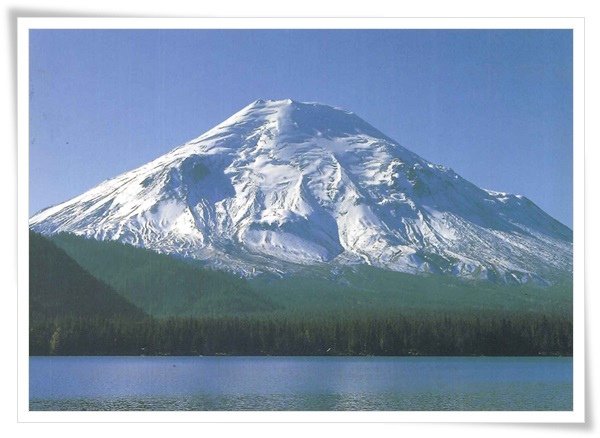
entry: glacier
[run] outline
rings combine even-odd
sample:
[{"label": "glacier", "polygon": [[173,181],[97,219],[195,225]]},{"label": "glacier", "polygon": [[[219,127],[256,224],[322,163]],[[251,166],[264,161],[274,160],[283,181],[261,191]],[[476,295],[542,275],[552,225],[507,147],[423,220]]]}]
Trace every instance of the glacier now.
[{"label": "glacier", "polygon": [[319,103],[304,103],[288,100],[257,100],[207,132],[140,167],[106,181],[75,198],[40,211],[30,218],[30,228],[45,235],[65,232],[100,240],[115,240],[167,254],[199,260],[210,267],[229,270],[247,277],[267,272],[285,276],[307,266],[332,267],[363,264],[401,272],[445,274],[463,278],[508,283],[550,284],[558,277],[572,274],[572,231],[539,208],[526,197],[479,188],[449,168],[426,161],[351,112]]}]

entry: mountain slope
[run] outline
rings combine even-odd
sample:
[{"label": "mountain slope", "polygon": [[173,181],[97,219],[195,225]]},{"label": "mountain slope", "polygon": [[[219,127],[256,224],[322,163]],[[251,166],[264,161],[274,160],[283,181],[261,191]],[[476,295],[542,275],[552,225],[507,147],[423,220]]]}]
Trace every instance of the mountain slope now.
[{"label": "mountain slope", "polygon": [[272,275],[261,275],[248,279],[240,279],[228,273],[201,268],[192,260],[185,261],[116,242],[87,239],[74,235],[58,234],[51,239],[79,264],[149,314],[158,317],[249,316],[290,318],[323,315],[350,318],[399,314],[412,315],[428,312],[448,312],[455,315],[478,316],[507,314],[570,315],[572,310],[572,288],[569,281],[545,288],[533,285],[504,285],[481,281],[471,282],[440,275],[414,275],[365,266],[342,267],[332,273],[325,267],[307,267],[283,278]]},{"label": "mountain slope", "polygon": [[335,266],[362,264],[409,273],[431,272],[498,282],[521,283],[532,281],[546,284],[572,271],[572,232],[524,197],[480,189],[448,168],[427,162],[372,127],[353,113],[321,104],[258,100],[199,137],[145,165],[107,181],[72,200],[39,212],[30,219],[30,228],[45,234],[68,232],[101,240],[116,240],[160,252],[202,260],[211,266],[251,276],[259,272],[274,272],[285,276],[303,266],[320,265]]},{"label": "mountain slope", "polygon": [[271,276],[259,276],[249,279],[249,285],[263,296],[282,306],[288,314],[315,315],[323,314],[340,315],[410,315],[447,314],[485,318],[491,315],[512,315],[521,314],[572,317],[572,283],[568,277],[547,288],[532,284],[518,285],[497,284],[486,281],[466,281],[448,276],[434,275],[414,275],[361,265],[341,268],[335,273],[323,272],[323,268],[312,267],[283,278]]},{"label": "mountain slope", "polygon": [[204,269],[174,258],[116,242],[103,242],[71,235],[59,234],[52,237],[53,242],[61,248],[94,276],[103,280],[123,296],[150,315],[157,317],[168,317],[172,316],[187,317],[245,314],[276,310],[278,306],[254,292],[244,280],[227,273]]},{"label": "mountain slope", "polygon": [[43,318],[68,317],[115,318],[140,319],[146,315],[142,311],[126,300],[105,283],[97,279],[86,271],[62,250],[49,240],[31,231],[29,237],[30,258],[29,291],[30,319],[35,320]]}]

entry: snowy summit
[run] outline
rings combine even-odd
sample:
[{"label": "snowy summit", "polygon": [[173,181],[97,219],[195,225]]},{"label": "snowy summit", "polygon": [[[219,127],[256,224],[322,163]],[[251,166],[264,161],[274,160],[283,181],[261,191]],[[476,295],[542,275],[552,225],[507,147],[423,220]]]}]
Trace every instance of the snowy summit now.
[{"label": "snowy summit", "polygon": [[31,229],[46,234],[66,232],[101,240],[116,240],[164,253],[204,260],[208,265],[248,275],[263,272],[287,273],[301,265],[343,265],[363,263],[392,270],[413,273],[431,272],[510,283],[531,281],[548,283],[559,274],[572,273],[572,232],[524,197],[480,189],[448,168],[428,162],[395,142],[353,113],[317,103],[302,103],[289,100],[257,100],[205,133],[145,165],[107,181],[73,199],[35,214],[30,220]]}]

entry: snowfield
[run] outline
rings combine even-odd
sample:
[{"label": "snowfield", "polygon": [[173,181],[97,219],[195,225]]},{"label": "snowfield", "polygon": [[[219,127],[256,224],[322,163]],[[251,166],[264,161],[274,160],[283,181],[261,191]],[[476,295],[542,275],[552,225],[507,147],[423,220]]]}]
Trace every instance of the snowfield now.
[{"label": "snowfield", "polygon": [[271,101],[257,100],[206,133],[147,164],[105,182],[75,198],[39,212],[30,219],[30,228],[44,234],[67,232],[96,239],[120,241],[160,252],[204,260],[211,267],[230,270],[246,276],[268,271],[284,275],[300,266],[327,264],[334,266],[361,263],[408,273],[429,272],[508,283],[551,283],[554,277],[572,272],[572,231],[542,211],[526,197],[480,189],[444,166],[432,164],[399,145],[351,112],[316,103],[302,103],[289,100]]}]

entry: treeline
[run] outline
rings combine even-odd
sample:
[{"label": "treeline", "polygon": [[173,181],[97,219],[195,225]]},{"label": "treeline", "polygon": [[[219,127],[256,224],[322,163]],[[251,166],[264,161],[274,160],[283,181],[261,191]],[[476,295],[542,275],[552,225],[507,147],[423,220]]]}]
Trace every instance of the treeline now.
[{"label": "treeline", "polygon": [[427,317],[407,316],[379,317],[279,319],[238,317],[190,319],[179,318],[165,319],[146,319],[141,321],[98,319],[50,319],[32,322],[30,329],[30,355],[395,355],[453,355],[525,356],[530,355],[572,355],[572,322],[568,318],[525,315],[505,317],[480,317],[431,315]]},{"label": "treeline", "polygon": [[[52,242],[59,247],[82,268],[146,314],[156,318],[180,317],[185,318],[201,318],[235,316],[254,317],[264,314],[287,316],[298,311],[312,314],[327,312],[340,319],[340,314],[348,311],[375,314],[395,312],[407,315],[415,311],[479,314],[483,312],[531,313],[568,315],[572,314],[572,278],[566,278],[551,287],[497,284],[485,281],[465,281],[445,275],[416,275],[379,269],[371,266],[337,266],[334,273],[331,266],[305,267],[281,278],[273,275],[259,275],[250,279],[239,278],[231,273],[213,270],[200,266],[199,262],[159,254],[152,251],[113,241],[99,241],[69,234],[52,235]],[[57,287],[76,278],[58,265],[54,277],[62,281],[53,281]],[[37,252],[48,251],[46,258],[55,259],[49,250],[31,248],[30,253],[34,258]],[[37,296],[48,295],[48,290],[40,287]],[[54,293],[43,302],[52,307]],[[87,285],[79,282],[79,289],[85,289]],[[86,300],[81,300],[81,306],[86,305]]]},{"label": "treeline", "polygon": [[199,317],[218,314],[236,314],[274,311],[281,308],[251,288],[246,280],[227,272],[201,268],[196,262],[192,262],[114,241],[99,241],[69,234],[59,234],[52,237],[52,241],[62,249],[85,270],[111,287],[129,302],[153,317]]}]

